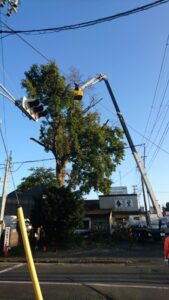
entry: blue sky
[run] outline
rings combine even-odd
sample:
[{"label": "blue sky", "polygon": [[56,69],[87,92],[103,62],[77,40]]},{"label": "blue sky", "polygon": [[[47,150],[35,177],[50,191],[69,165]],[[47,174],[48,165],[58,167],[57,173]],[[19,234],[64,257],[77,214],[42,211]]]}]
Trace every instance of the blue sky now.
[{"label": "blue sky", "polygon": [[[62,74],[67,75],[71,67],[76,67],[85,78],[94,77],[96,73],[105,73],[108,77],[111,86],[128,127],[135,145],[145,143],[149,139],[156,144],[149,143],[145,145],[147,173],[157,198],[161,205],[169,201],[169,187],[168,183],[169,173],[169,135],[167,131],[168,118],[167,111],[169,94],[167,89],[168,71],[169,66],[166,43],[169,32],[169,2],[153,9],[90,27],[45,35],[22,35],[23,38],[50,60],[54,59],[58,65]],[[5,16],[5,8],[1,10],[1,20],[14,30],[25,29],[34,29],[56,27],[88,21],[113,15],[148,3],[151,1],[115,0],[80,0],[45,1],[35,0],[25,1],[21,0],[17,14],[13,14],[9,17]],[[12,104],[7,99],[0,98],[0,112],[1,126],[8,151],[12,151],[13,162],[19,162],[51,158],[51,154],[45,153],[42,148],[30,140],[30,137],[38,138],[39,126],[41,124],[29,120]],[[26,94],[21,87],[21,81],[24,77],[24,72],[28,70],[33,63],[46,64],[46,60],[17,36],[8,36],[0,40],[0,82],[18,99]],[[130,149],[126,149],[126,155],[124,160],[112,176],[115,186],[123,185],[128,187],[128,191],[132,193],[134,184],[140,189],[139,175],[133,158]],[[103,122],[108,119],[112,122],[119,124],[110,97],[103,82],[95,86],[94,93],[103,98],[102,102],[95,108],[100,114]],[[15,185],[19,184],[22,178],[30,174],[29,169],[37,166],[54,167],[54,163],[47,161],[37,163],[13,164],[13,174]],[[158,81],[165,48],[166,52],[165,61],[152,111],[149,127],[145,133],[146,141],[143,137]],[[163,116],[157,118],[158,127],[154,124],[160,105],[161,98],[166,88],[165,96],[160,111],[167,115],[161,125],[159,120],[163,120]],[[2,141],[0,139],[1,159],[0,164],[5,164],[6,156]],[[161,146],[158,155],[153,159],[156,148],[155,144]],[[3,181],[4,171],[1,165],[0,174]],[[142,156],[144,147],[140,146],[138,150]],[[163,145],[159,143],[164,131],[164,138]],[[9,191],[14,189],[12,181],[10,181]],[[97,198],[96,193],[91,193],[88,197]],[[1,25],[1,31],[5,27]]]}]

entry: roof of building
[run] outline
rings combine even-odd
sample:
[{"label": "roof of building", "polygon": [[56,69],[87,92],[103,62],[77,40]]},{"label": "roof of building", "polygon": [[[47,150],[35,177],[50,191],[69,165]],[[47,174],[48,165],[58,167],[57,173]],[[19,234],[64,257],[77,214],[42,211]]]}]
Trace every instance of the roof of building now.
[{"label": "roof of building", "polygon": [[94,210],[88,211],[86,212],[86,216],[87,216],[91,215],[89,216],[94,215],[96,216],[97,214],[99,216],[110,215],[111,211],[111,209],[96,209]]},{"label": "roof of building", "polygon": [[113,193],[111,194],[99,195],[99,198],[106,197],[115,197],[116,198],[118,196],[122,197],[131,196],[137,196],[137,194],[135,193],[129,193],[123,194],[125,193],[117,194]]}]

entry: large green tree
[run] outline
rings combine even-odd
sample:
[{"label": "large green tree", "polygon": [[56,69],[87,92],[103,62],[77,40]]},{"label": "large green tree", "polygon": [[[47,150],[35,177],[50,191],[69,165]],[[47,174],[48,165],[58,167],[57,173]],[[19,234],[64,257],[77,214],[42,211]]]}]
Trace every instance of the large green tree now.
[{"label": "large green tree", "polygon": [[56,163],[56,175],[58,187],[64,186],[65,184],[74,189],[78,188],[82,192],[88,193],[92,188],[96,191],[100,191],[104,193],[109,191],[111,184],[111,176],[116,167],[122,160],[124,153],[123,132],[117,127],[111,128],[107,123],[101,124],[99,115],[95,112],[91,112],[89,108],[84,108],[82,102],[74,101],[74,93],[66,81],[65,77],[60,75],[58,67],[53,61],[46,65],[32,65],[29,71],[25,72],[25,77],[22,82],[22,86],[27,89],[28,98],[35,98],[41,100],[47,108],[47,117],[42,121],[40,131],[39,141],[46,151],[51,151],[55,157]]}]

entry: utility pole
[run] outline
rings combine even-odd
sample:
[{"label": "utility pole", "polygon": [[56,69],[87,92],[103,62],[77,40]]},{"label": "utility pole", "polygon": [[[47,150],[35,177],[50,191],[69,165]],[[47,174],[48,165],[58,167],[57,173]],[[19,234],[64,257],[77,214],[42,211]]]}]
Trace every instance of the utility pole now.
[{"label": "utility pole", "polygon": [[131,186],[133,187],[133,193],[136,194],[137,186],[138,185],[135,185]]},{"label": "utility pole", "polygon": [[9,180],[11,168],[12,159],[11,154],[10,155],[7,160],[5,172],[5,176],[4,180],[2,196],[1,208],[0,215],[0,238],[1,238],[3,227],[4,216],[6,203],[7,189],[8,191]]},{"label": "utility pole", "polygon": [[[147,226],[150,226],[150,218],[147,206],[146,196],[145,194],[145,190],[143,176],[141,176],[142,189],[143,193],[143,197],[145,209],[146,215],[145,214],[146,222]],[[146,159],[145,150],[145,144],[142,145],[144,145],[144,150],[143,161],[144,169],[145,167],[145,157]]]}]

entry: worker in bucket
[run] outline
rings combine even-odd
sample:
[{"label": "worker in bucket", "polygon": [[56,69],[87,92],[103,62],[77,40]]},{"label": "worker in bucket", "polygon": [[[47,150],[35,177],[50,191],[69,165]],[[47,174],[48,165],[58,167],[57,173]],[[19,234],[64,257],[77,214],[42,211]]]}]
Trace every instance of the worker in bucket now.
[{"label": "worker in bucket", "polygon": [[164,240],[164,258],[165,260],[168,264],[169,267],[169,233],[168,233]]}]

